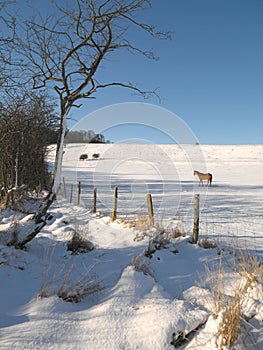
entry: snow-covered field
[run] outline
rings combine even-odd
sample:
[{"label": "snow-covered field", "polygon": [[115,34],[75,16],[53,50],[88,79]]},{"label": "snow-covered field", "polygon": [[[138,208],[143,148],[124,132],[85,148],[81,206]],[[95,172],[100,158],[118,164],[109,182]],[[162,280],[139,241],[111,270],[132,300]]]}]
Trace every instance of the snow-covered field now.
[{"label": "snow-covered field", "polygon": [[[217,278],[224,269],[221,290],[231,301],[236,290],[242,290],[242,321],[241,334],[234,349],[263,349],[263,316],[262,263],[258,267],[259,275],[249,287],[244,288],[246,276],[238,271],[244,259],[239,260],[240,266],[236,265],[237,255],[243,254],[263,260],[263,145],[232,146],[202,145],[108,145],[91,144],[87,145],[67,145],[64,152],[63,175],[66,186],[66,199],[63,185],[58,199],[51,209],[52,218],[37,237],[22,251],[5,246],[13,231],[23,235],[30,225],[30,216],[7,211],[0,212],[0,349],[156,349],[220,349],[216,334],[221,332],[224,306],[215,317],[215,304],[211,291],[214,272]],[[206,249],[190,243],[193,223],[193,198],[196,193],[200,194],[200,238],[216,244],[216,248]],[[87,253],[74,254],[67,250],[67,243],[76,231],[92,243],[95,249]],[[137,223],[147,214],[146,196],[150,192],[152,196],[156,228],[148,230]],[[211,187],[199,187],[197,178],[193,177],[193,170],[213,173],[213,183]],[[113,188],[118,187],[117,221],[113,222],[109,218],[113,201]],[[182,236],[164,241],[160,231],[174,232],[177,228],[186,233]],[[94,187],[97,188],[97,214],[91,214]],[[78,182],[81,182],[81,206],[76,206]],[[88,160],[79,161],[79,155],[88,153]],[[91,159],[94,153],[100,153],[99,159]],[[22,218],[18,225],[14,223]],[[73,185],[73,194],[70,200]]]},{"label": "snow-covered field", "polygon": [[[154,213],[159,221],[180,217],[184,222],[185,228],[188,233],[192,232],[193,214],[193,201],[195,192],[200,194],[201,226],[201,234],[216,235],[222,239],[229,236],[249,237],[249,245],[252,237],[256,248],[262,244],[260,235],[263,231],[263,145],[244,145],[240,146],[224,145],[124,145],[90,145],[68,145],[65,150],[63,174],[67,187],[67,197],[69,201],[71,187],[74,183],[74,195],[73,202],[76,202],[77,184],[80,180],[82,189],[81,197],[83,206],[91,208],[93,204],[93,188],[96,187],[98,199],[97,209],[107,215],[111,212],[113,200],[113,187],[118,186],[118,212],[120,216],[131,215],[141,215],[147,213],[146,194],[151,193],[153,201]],[[205,173],[209,172],[213,174],[213,184],[211,188],[199,187],[198,179],[193,177],[193,170],[198,170]],[[90,158],[86,161],[79,161],[79,154],[87,153]],[[99,153],[101,157],[97,160],[92,159],[93,153]]]}]

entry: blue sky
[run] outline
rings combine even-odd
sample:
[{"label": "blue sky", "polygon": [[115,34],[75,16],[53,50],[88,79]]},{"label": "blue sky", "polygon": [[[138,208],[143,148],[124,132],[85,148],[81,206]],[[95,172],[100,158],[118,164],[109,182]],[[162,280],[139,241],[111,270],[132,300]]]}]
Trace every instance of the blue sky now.
[{"label": "blue sky", "polygon": [[[162,101],[152,98],[146,101],[169,110],[181,118],[192,130],[201,144],[259,144],[263,142],[263,0],[154,0],[152,10],[143,13],[142,17],[164,30],[170,30],[174,33],[171,41],[150,40],[146,37],[134,37],[134,41],[146,48],[154,48],[155,52],[159,57],[158,61],[148,61],[139,57],[123,55],[104,65],[101,72],[108,77],[114,77],[138,83],[141,88],[148,89],[159,87],[158,92]],[[74,110],[73,117],[78,119],[95,110],[113,104],[127,102],[143,102],[140,98],[136,97],[126,90],[114,89],[109,88],[98,94],[96,100],[87,101],[79,111]],[[127,127],[116,128],[106,133],[106,137],[116,142],[126,137],[136,137],[136,127]],[[152,135],[150,128],[144,131],[153,142],[171,142],[162,135]],[[129,121],[124,118],[125,124]]]},{"label": "blue sky", "polygon": [[[96,94],[96,99],[86,100],[81,108],[72,110],[68,126],[72,128],[80,120],[98,110],[102,110],[105,118],[112,118],[107,113],[107,106],[128,102],[134,102],[152,104],[160,111],[160,119],[166,124],[162,111],[166,110],[178,116],[180,120],[190,128],[200,143],[205,144],[263,144],[263,0],[152,0],[152,10],[143,11],[140,16],[145,22],[154,24],[161,30],[173,31],[172,40],[164,41],[155,40],[137,31],[132,32],[132,41],[144,49],[153,49],[160,60],[152,61],[126,53],[116,54],[104,62],[99,72],[100,79],[106,81],[119,81],[136,83],[141,89],[152,90],[157,87],[161,102],[155,97],[144,101],[126,89],[112,88],[105,89]],[[107,139],[113,142],[119,142],[125,139],[143,137],[150,142],[159,143],[174,142],[162,132],[149,127],[130,123],[129,117],[125,114],[121,123],[106,130],[97,126],[96,132],[104,132]],[[164,130],[168,129],[164,124]],[[87,125],[87,129],[92,129]]]}]

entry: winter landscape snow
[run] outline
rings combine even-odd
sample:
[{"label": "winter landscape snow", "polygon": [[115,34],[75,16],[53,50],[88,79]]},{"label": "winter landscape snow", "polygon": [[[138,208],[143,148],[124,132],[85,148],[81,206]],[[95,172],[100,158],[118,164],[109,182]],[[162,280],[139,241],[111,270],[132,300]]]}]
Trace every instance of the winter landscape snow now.
[{"label": "winter landscape snow", "polygon": [[[0,349],[146,349],[229,349],[263,349],[263,278],[262,269],[263,247],[263,145],[207,145],[67,144],[64,153],[60,194],[50,210],[50,219],[39,235],[27,245],[27,250],[17,250],[6,245],[14,231],[19,235],[26,235],[33,214],[1,210],[0,215]],[[232,305],[239,306],[241,318],[237,321],[238,337],[229,347],[226,329],[229,325],[226,316]],[[192,244],[193,218],[193,201],[195,193],[200,195],[200,244]],[[200,186],[197,178],[193,174],[194,170],[213,173],[212,187]],[[152,194],[154,217],[154,227],[148,225],[146,194]],[[112,208],[114,187],[118,187],[117,220],[113,222],[110,218]],[[68,250],[72,237],[77,234],[83,241],[83,250]],[[92,213],[94,188],[97,189],[97,213]],[[81,185],[80,205],[76,205],[78,198],[77,187]],[[79,160],[80,154],[87,154],[89,159]],[[99,158],[93,158],[92,154],[99,154]],[[50,160],[52,164],[53,155],[51,151]]]}]

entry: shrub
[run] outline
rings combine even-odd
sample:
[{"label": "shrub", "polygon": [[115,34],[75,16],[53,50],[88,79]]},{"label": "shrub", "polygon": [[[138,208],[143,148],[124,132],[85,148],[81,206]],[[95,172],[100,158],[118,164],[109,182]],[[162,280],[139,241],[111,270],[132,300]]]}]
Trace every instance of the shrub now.
[{"label": "shrub", "polygon": [[94,249],[94,245],[79,233],[75,231],[71,240],[72,241],[69,241],[67,245],[67,249],[68,251],[72,251],[72,254],[76,254],[85,253],[92,251]]}]

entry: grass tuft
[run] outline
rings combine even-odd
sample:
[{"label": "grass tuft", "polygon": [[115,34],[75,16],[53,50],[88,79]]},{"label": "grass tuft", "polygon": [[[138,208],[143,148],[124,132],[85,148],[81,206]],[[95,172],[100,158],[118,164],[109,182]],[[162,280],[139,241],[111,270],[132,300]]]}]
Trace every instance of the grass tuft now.
[{"label": "grass tuft", "polygon": [[231,348],[235,344],[238,339],[240,333],[242,317],[241,312],[241,301],[242,295],[241,297],[239,289],[235,294],[234,298],[232,300],[228,300],[224,306],[224,310],[221,314],[219,318],[219,329],[216,335],[219,348],[222,350],[226,347]]},{"label": "grass tuft", "polygon": [[218,320],[218,330],[215,335],[219,349],[232,348],[237,341],[241,333],[242,323],[255,316],[255,314],[253,310],[246,311],[246,303],[253,301],[254,297],[259,300],[263,300],[263,296],[257,294],[263,291],[260,288],[263,282],[263,274],[262,263],[254,256],[247,251],[240,249],[236,249],[233,255],[232,253],[233,260],[231,268],[233,273],[240,276],[238,283],[231,287],[231,291],[227,296],[224,290],[225,273],[221,263],[221,258],[211,269],[206,266],[206,274],[212,297],[212,307],[210,308],[217,318]]},{"label": "grass tuft", "polygon": [[137,256],[133,256],[132,259],[131,263],[135,270],[139,272],[141,272],[154,278],[154,274],[153,272],[148,265],[148,261],[144,259],[142,259],[139,255]]}]

